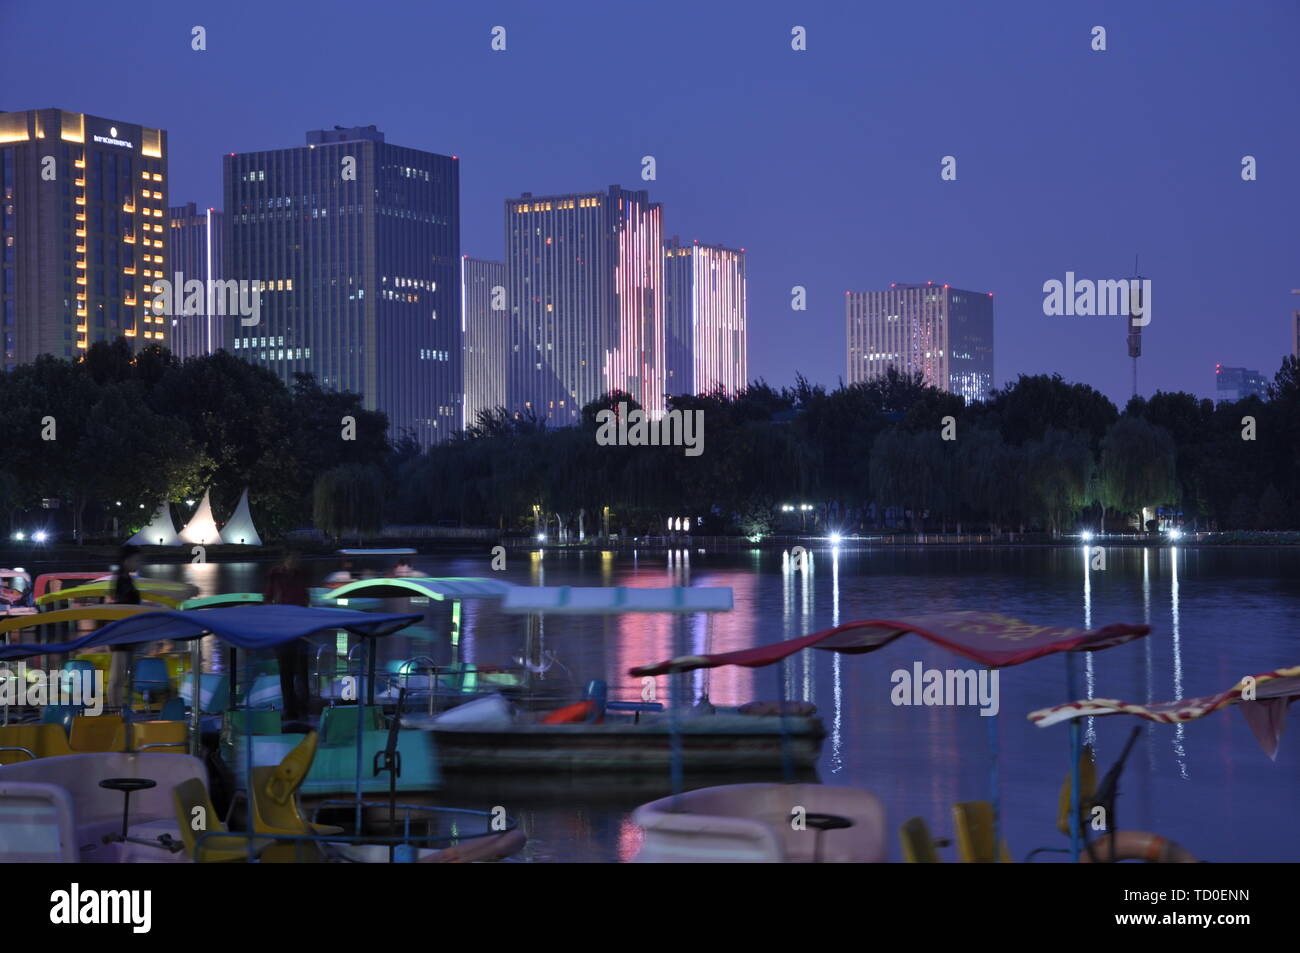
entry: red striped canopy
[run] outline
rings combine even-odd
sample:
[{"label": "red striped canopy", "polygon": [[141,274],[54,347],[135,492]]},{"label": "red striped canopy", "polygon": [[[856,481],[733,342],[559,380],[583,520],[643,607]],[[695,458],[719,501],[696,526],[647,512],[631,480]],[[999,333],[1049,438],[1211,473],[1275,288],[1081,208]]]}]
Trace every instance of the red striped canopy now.
[{"label": "red striped canopy", "polygon": [[858,621],[778,643],[726,653],[684,656],[629,670],[632,676],[652,676],[678,671],[734,665],[757,667],[770,665],[808,647],[851,654],[872,652],[908,633],[915,633],[956,653],[993,668],[1015,665],[1049,654],[1064,651],[1094,651],[1118,645],[1149,634],[1149,625],[1114,624],[1094,630],[1045,626],[1025,622],[987,611],[957,611],[917,616],[906,619]]},{"label": "red striped canopy", "polygon": [[1085,699],[1034,711],[1027,717],[1039,726],[1043,727],[1080,717],[1128,714],[1161,723],[1177,723],[1198,719],[1231,705],[1239,705],[1254,735],[1269,756],[1275,757],[1284,725],[1287,708],[1300,696],[1300,665],[1246,677],[1230,688],[1215,694],[1158,703],[1143,704],[1103,698]]}]

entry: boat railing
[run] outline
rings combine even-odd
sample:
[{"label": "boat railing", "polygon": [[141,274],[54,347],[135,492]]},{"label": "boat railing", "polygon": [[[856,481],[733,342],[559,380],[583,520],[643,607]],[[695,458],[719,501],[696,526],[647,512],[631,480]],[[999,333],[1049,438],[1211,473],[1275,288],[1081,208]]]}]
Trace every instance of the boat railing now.
[{"label": "boat railing", "polygon": [[38,756],[30,749],[20,746],[0,746],[0,753],[9,752],[14,752],[26,754],[30,760],[37,760]]},{"label": "boat railing", "polygon": [[[213,838],[223,841],[233,838],[254,842],[272,842],[299,845],[314,845],[331,859],[347,862],[360,862],[339,854],[338,847],[387,847],[393,860],[399,862],[414,862],[416,850],[445,848],[464,842],[507,834],[518,829],[518,819],[488,811],[407,804],[392,804],[388,801],[371,801],[351,799],[330,799],[316,803],[310,822],[316,823],[324,808],[345,809],[352,813],[359,809],[399,809],[405,813],[398,819],[402,826],[402,834],[290,834],[263,831],[211,830],[203,833],[196,840],[194,857],[201,858],[203,841]],[[486,828],[479,832],[467,832],[458,829],[453,832],[412,833],[413,816],[422,814],[428,817],[466,817],[483,819]],[[236,794],[247,798],[246,792],[240,788]],[[302,856],[300,849],[295,847],[295,856]],[[250,842],[250,853],[257,855]]]}]

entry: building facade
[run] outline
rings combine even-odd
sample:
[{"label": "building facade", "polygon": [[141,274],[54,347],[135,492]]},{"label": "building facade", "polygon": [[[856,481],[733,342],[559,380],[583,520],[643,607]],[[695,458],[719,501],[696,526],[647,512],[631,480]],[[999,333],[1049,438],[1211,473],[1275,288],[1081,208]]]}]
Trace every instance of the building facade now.
[{"label": "building facade", "polygon": [[179,357],[188,358],[211,354],[223,346],[225,316],[216,313],[211,283],[223,279],[224,233],[224,217],[222,212],[211,208],[201,210],[192,202],[186,205],[168,208],[171,272],[168,276],[175,286],[177,275],[182,281],[201,280],[205,289],[203,314],[174,314],[170,316],[170,350]]},{"label": "building facade", "polygon": [[1238,367],[1228,367],[1217,363],[1215,372],[1216,388],[1216,402],[1240,400],[1254,395],[1267,400],[1269,382],[1259,371]]},{"label": "building facade", "polygon": [[748,382],[747,351],[746,267],[744,250],[694,243],[683,246],[676,236],[665,247],[665,322],[666,388],[668,394],[701,394],[720,389],[731,396],[744,388]]},{"label": "building facade", "polygon": [[578,422],[583,405],[612,390],[626,391],[656,417],[665,407],[664,264],[661,207],[649,201],[648,193],[612,186],[608,191],[534,197],[530,192],[505,202],[506,265],[511,324],[508,382],[509,408],[517,414],[530,412],[559,426]]},{"label": "building facade", "polygon": [[57,109],[0,113],[0,301],[1,366],[9,370],[44,353],[63,358],[77,358],[94,342],[126,337],[130,343],[170,343],[166,323],[149,309],[152,278],[165,276],[168,269],[167,199],[167,134],[161,129]]},{"label": "building facade", "polygon": [[510,349],[510,315],[506,290],[506,267],[504,263],[462,256],[462,318],[465,394],[463,427],[468,428],[477,422],[480,414],[508,406],[507,385],[508,356]]},{"label": "building facade", "polygon": [[224,156],[226,280],[257,282],[262,294],[257,325],[246,324],[248,317],[226,318],[226,347],[249,360],[271,368],[289,384],[298,371],[312,372],[324,388],[358,392],[367,408],[387,412],[393,439],[409,431],[424,446],[447,438],[463,425],[463,370],[460,293],[459,166],[456,158],[389,144],[374,126],[308,132],[306,146]]},{"label": "building facade", "polygon": [[882,376],[891,365],[905,376],[920,372],[926,384],[963,397],[968,402],[985,399],[993,388],[994,372],[993,294],[966,291],[932,283],[921,284],[893,284],[889,290],[846,294],[847,378],[849,385]]}]

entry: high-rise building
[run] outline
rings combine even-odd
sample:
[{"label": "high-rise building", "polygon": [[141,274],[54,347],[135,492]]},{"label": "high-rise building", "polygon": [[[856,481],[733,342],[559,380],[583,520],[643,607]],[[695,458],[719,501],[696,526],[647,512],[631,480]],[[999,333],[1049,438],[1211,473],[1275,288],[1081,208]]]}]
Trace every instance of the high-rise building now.
[{"label": "high-rise building", "polygon": [[476,424],[480,413],[506,407],[508,402],[506,374],[510,347],[510,315],[506,290],[506,265],[502,262],[470,258],[467,254],[462,259],[462,328],[464,339],[464,428]]},{"label": "high-rise building", "polygon": [[506,263],[512,334],[508,384],[509,408],[516,413],[529,411],[558,425],[576,423],[585,404],[612,390],[626,391],[655,417],[664,410],[665,388],[662,211],[643,191],[625,190],[616,185],[607,191],[535,197],[530,192],[505,202]]},{"label": "high-rise building", "polygon": [[225,156],[223,164],[226,225],[226,280],[257,281],[262,292],[258,324],[245,326],[246,316],[226,319],[227,348],[273,370],[290,384],[296,372],[311,372],[324,388],[359,392],[366,408],[386,411],[393,439],[408,430],[424,445],[446,438],[462,426],[463,368],[460,302],[459,173],[457,158],[389,144],[374,126],[308,132],[306,146]]},{"label": "high-rise building", "polygon": [[732,396],[747,385],[746,275],[744,250],[697,243],[683,246],[675,235],[665,248],[666,389],[668,394],[711,393],[719,388]]},{"label": "high-rise building", "polygon": [[993,293],[970,292],[928,282],[924,284],[892,284],[889,290],[857,293],[845,292],[849,384],[883,376],[889,366],[908,376],[920,371],[926,384],[963,397],[968,402],[985,399],[993,386],[994,360]]},{"label": "high-rise building", "polygon": [[1269,381],[1257,371],[1239,367],[1229,367],[1216,363],[1216,398],[1218,402],[1240,400],[1253,395],[1267,400]]},{"label": "high-rise building", "polygon": [[1,366],[9,370],[42,354],[73,359],[95,342],[125,336],[134,344],[169,341],[165,321],[149,310],[152,278],[165,276],[168,269],[166,131],[131,123],[50,108],[0,114],[0,188],[3,192],[0,221],[0,321],[3,346]]},{"label": "high-rise building", "polygon": [[169,318],[171,326],[170,350],[179,357],[188,358],[212,353],[223,346],[225,316],[215,307],[211,283],[223,279],[224,229],[223,212],[211,208],[200,210],[191,202],[186,205],[168,208],[171,274],[167,276],[175,288],[178,275],[183,282],[194,280],[202,281],[205,289],[203,313],[194,315],[182,314],[177,308]]}]

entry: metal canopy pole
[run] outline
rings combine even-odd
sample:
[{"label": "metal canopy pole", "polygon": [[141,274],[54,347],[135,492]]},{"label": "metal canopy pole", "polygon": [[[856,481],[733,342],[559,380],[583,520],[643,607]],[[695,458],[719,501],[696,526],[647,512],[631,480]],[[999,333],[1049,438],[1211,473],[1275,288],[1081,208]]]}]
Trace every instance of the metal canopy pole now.
[{"label": "metal canopy pole", "polygon": [[190,742],[190,751],[192,756],[198,757],[200,748],[201,720],[201,640],[202,636],[194,638],[191,642],[192,695],[190,729],[191,733]]},{"label": "metal canopy pole", "polygon": [[254,859],[254,812],[253,799],[254,795],[252,774],[253,766],[253,758],[252,691],[253,679],[250,650],[244,652],[245,703],[244,708],[245,732],[245,754],[246,824],[248,835],[246,839],[248,863],[252,863]]},{"label": "metal canopy pole", "polygon": [[[1081,740],[1079,718],[1070,719],[1070,821],[1071,861],[1078,864],[1081,852],[1080,807],[1080,776]],[[1077,678],[1076,664],[1073,653],[1066,652],[1067,680],[1067,697],[1073,699],[1078,697],[1076,692]]]},{"label": "metal canopy pole", "polygon": [[988,740],[991,759],[990,792],[993,826],[993,861],[998,863],[1001,859],[1001,811],[999,773],[999,756],[998,715],[987,716],[988,726]]},{"label": "metal canopy pole", "polygon": [[[357,719],[357,733],[355,767],[355,792],[356,798],[354,822],[354,835],[359,837],[361,833],[362,817],[362,781],[364,718],[365,705],[359,694],[356,700],[358,714]],[[363,637],[361,642],[362,656],[361,663],[358,667],[363,674],[367,666],[367,657],[370,648],[369,640]]]},{"label": "metal canopy pole", "polygon": [[[680,798],[684,787],[684,749],[681,731],[681,706],[683,702],[683,681],[687,677],[684,671],[678,669],[670,673],[670,755],[672,791],[675,798]],[[683,614],[674,615],[675,656],[683,656]]]}]

